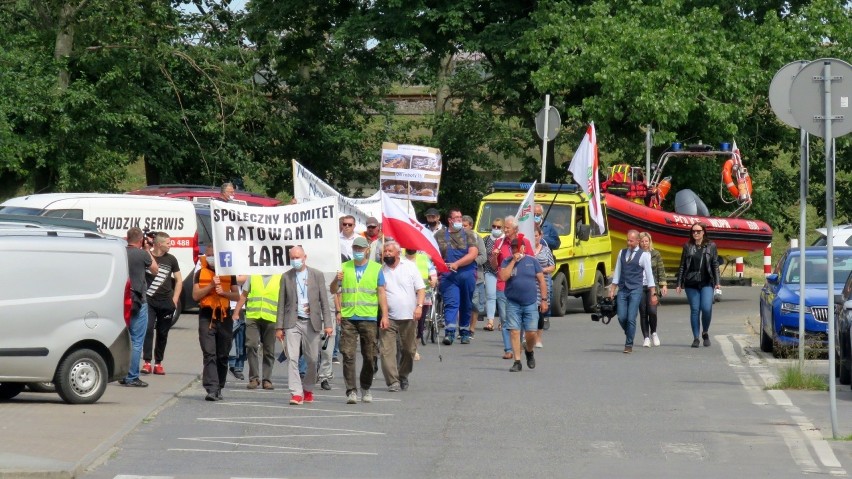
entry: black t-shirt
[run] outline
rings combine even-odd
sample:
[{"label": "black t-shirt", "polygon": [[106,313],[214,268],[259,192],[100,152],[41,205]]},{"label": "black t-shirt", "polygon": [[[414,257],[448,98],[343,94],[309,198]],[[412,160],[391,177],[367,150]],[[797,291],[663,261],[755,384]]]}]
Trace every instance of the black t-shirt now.
[{"label": "black t-shirt", "polygon": [[129,247],[127,249],[127,254],[129,274],[131,285],[131,289],[135,292],[142,302],[146,302],[146,269],[152,265],[152,261],[149,253],[137,247]]},{"label": "black t-shirt", "polygon": [[149,298],[156,301],[171,301],[174,293],[172,277],[172,273],[180,271],[179,263],[175,257],[168,252],[159,257],[155,257],[158,263],[158,274],[155,276],[146,271],[146,279],[148,287],[146,293]]}]

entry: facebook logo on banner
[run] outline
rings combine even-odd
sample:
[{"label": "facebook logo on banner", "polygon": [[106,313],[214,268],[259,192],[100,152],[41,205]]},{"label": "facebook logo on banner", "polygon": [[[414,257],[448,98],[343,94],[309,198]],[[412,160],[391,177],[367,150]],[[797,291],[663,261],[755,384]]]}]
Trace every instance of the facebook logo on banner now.
[{"label": "facebook logo on banner", "polygon": [[219,265],[223,267],[232,267],[232,256],[231,252],[219,252]]}]

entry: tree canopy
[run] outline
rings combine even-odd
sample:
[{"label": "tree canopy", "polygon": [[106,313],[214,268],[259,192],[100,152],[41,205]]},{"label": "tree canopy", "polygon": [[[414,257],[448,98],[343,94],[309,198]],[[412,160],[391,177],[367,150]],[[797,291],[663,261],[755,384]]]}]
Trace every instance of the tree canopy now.
[{"label": "tree canopy", "polygon": [[[349,195],[377,183],[381,142],[414,143],[440,148],[445,158],[440,200],[472,212],[489,179],[502,177],[501,165],[523,165],[526,179],[538,178],[540,160],[533,120],[547,93],[563,114],[563,132],[549,156],[548,179],[566,179],[565,167],[588,121],[596,122],[603,166],[619,163],[643,165],[645,129],[654,128],[654,158],[673,141],[714,143],[736,140],[755,183],[753,215],[788,233],[794,233],[798,190],[798,133],[778,121],[768,105],[768,86],[775,72],[789,61],[825,58],[852,59],[852,7],[836,0],[577,0],[413,1],[251,0],[244,11],[233,12],[226,0],[6,0],[0,8],[0,174],[3,197],[23,192],[70,191],[119,191],[126,182],[128,165],[144,160],[146,181],[214,184],[241,176],[269,195],[291,192],[291,159],[295,159]],[[693,188],[714,209],[726,209],[718,192],[719,165],[686,163],[672,166],[676,186]],[[813,139],[810,202],[823,216],[825,167],[820,140]],[[398,115],[389,95],[413,90],[432,100],[433,108],[414,116]],[[837,138],[837,190],[852,184],[850,139]],[[837,195],[837,221],[852,219],[852,197]]]}]

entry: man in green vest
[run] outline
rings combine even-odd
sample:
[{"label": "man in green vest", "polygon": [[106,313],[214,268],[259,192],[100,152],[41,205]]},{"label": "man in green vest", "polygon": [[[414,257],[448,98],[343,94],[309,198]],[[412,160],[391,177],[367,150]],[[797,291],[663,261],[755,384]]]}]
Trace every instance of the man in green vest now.
[{"label": "man in green vest", "polygon": [[342,264],[342,270],[332,282],[330,288],[335,297],[337,320],[341,325],[340,351],[343,357],[343,371],[346,388],[347,404],[357,404],[357,389],[355,379],[356,360],[355,355],[359,338],[361,343],[362,365],[360,373],[361,398],[364,403],[373,402],[370,390],[375,372],[375,362],[377,358],[377,319],[381,318],[380,326],[386,328],[388,324],[388,312],[384,278],[379,263],[370,260],[366,254],[369,244],[365,238],[359,237],[353,241],[353,259]]},{"label": "man in green vest", "polygon": [[[274,389],[271,379],[275,356],[276,325],[281,278],[281,274],[274,275],[252,275],[243,285],[239,300],[234,310],[235,319],[239,317],[239,312],[244,304],[246,309],[246,346],[249,368],[249,381],[247,388],[253,390],[262,384],[263,389],[270,390]],[[262,346],[263,363],[262,382],[258,360],[258,348]]]}]

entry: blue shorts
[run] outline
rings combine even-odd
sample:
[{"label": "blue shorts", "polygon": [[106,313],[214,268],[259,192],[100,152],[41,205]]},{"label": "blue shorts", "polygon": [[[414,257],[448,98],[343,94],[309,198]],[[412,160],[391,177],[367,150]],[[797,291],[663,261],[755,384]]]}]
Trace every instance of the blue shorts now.
[{"label": "blue shorts", "polygon": [[507,311],[508,321],[505,327],[509,330],[513,330],[538,331],[539,318],[538,303],[533,303],[525,306],[507,300]]}]

